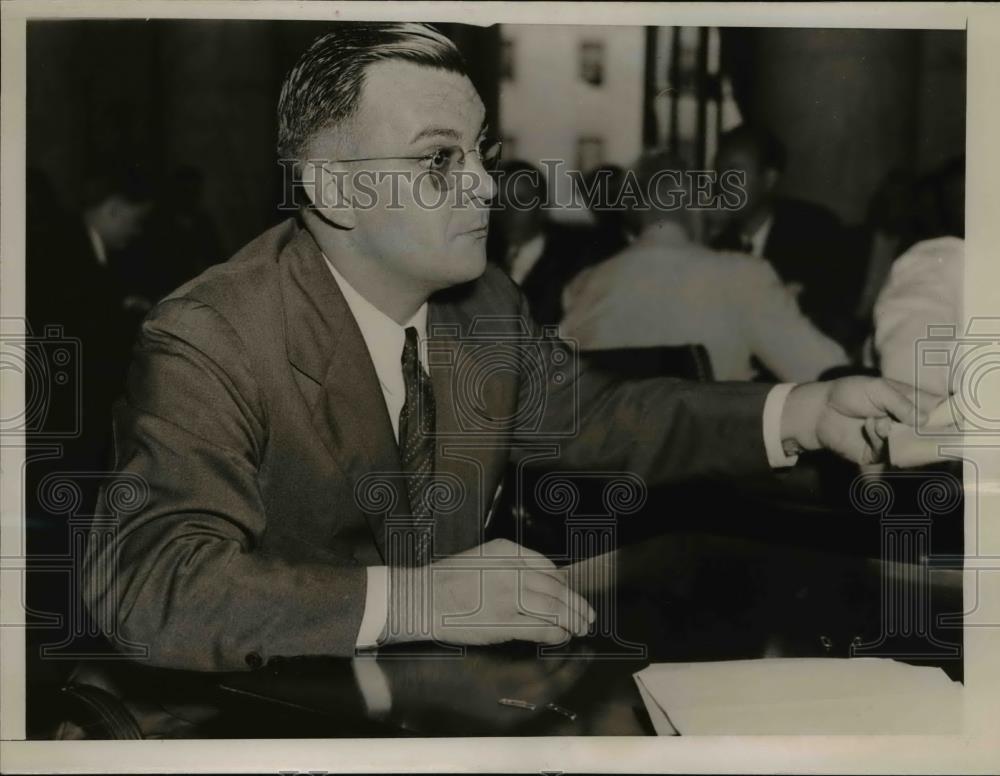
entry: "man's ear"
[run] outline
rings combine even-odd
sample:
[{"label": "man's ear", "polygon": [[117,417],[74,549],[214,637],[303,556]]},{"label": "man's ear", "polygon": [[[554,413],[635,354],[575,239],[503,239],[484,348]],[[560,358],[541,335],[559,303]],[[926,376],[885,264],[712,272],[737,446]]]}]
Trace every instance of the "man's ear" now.
[{"label": "man's ear", "polygon": [[353,229],[356,225],[356,214],[353,204],[353,195],[350,178],[347,169],[335,163],[306,162],[301,169],[301,185],[309,200],[311,209],[331,223],[343,229]]}]

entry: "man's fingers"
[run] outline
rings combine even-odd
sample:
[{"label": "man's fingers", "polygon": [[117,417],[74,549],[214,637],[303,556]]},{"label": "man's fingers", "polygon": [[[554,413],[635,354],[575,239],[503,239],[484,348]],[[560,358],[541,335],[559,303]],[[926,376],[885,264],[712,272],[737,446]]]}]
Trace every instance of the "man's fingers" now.
[{"label": "man's fingers", "polygon": [[922,413],[920,418],[912,397],[912,391],[901,384],[886,380],[874,380],[869,385],[868,396],[877,409],[890,415],[902,423],[911,424],[918,421],[921,425],[926,421],[926,416]]},{"label": "man's fingers", "polygon": [[572,613],[574,625],[574,629],[579,635],[583,635],[595,618],[595,614],[589,603],[581,596],[566,585],[565,572],[563,572],[563,579],[558,579],[549,574],[534,572],[529,572],[524,575],[524,583],[526,588],[551,597],[565,604]]},{"label": "man's fingers", "polygon": [[523,565],[536,569],[540,568],[547,569],[556,569],[555,563],[542,553],[536,551],[518,544],[511,542],[512,546],[517,549],[517,557]]},{"label": "man's fingers", "polygon": [[518,598],[518,613],[525,616],[535,618],[540,622],[551,623],[554,616],[556,623],[571,635],[586,635],[588,624],[583,616],[572,609],[565,599],[553,596],[530,589],[520,591]]},{"label": "man's fingers", "polygon": [[550,645],[557,645],[565,643],[571,639],[573,634],[557,626],[540,624],[539,620],[526,616],[516,629],[516,637],[521,640]]},{"label": "man's fingers", "polygon": [[866,443],[861,449],[857,461],[861,466],[877,462],[883,457],[889,428],[892,422],[889,418],[867,418],[864,423],[864,435]]},{"label": "man's fingers", "polygon": [[512,541],[504,539],[498,539],[486,543],[464,554],[470,554],[477,549],[481,550],[481,555],[493,559],[510,561],[510,565],[520,565],[535,568],[552,569],[556,568],[555,564],[543,554]]}]

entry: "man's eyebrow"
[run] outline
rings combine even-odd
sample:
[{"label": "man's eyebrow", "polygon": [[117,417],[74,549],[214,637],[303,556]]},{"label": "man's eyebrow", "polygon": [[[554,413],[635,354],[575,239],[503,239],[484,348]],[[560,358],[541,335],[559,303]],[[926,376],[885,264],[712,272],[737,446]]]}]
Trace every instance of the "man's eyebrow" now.
[{"label": "man's eyebrow", "polygon": [[412,144],[429,137],[443,137],[455,140],[461,140],[461,134],[455,129],[448,127],[427,127],[420,131],[410,142]]}]

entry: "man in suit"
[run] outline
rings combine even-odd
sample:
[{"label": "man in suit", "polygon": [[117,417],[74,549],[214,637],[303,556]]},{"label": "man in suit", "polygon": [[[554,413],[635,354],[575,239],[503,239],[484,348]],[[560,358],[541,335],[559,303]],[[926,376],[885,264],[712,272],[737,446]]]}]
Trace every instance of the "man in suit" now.
[{"label": "man in suit", "polygon": [[769,261],[792,292],[797,294],[802,311],[826,333],[836,337],[844,330],[844,321],[850,319],[854,300],[846,298],[843,284],[853,276],[843,269],[845,244],[844,230],[836,216],[821,205],[777,195],[777,187],[786,165],[786,151],[779,139],[769,130],[758,125],[744,124],[731,129],[720,137],[715,169],[721,174],[732,169],[745,173],[746,200],[742,208],[732,213],[720,232],[710,242],[715,249],[744,252]]},{"label": "man in suit", "polygon": [[589,230],[559,224],[552,221],[543,206],[546,200],[546,182],[541,170],[527,162],[519,160],[505,160],[500,166],[487,246],[488,258],[503,268],[518,285],[528,301],[530,311],[535,321],[544,326],[556,326],[563,315],[561,297],[567,283],[590,261],[597,247]]},{"label": "man in suit", "polygon": [[[913,423],[913,403],[889,383],[867,378],[778,388],[752,384],[694,385],[665,380],[626,386],[576,371],[572,350],[558,340],[541,338],[517,287],[485,260],[488,204],[496,189],[485,168],[495,156],[486,137],[484,108],[451,41],[424,24],[348,24],[316,40],[287,77],[279,103],[279,139],[282,158],[296,160],[307,201],[296,218],[279,225],[162,301],[144,324],[115,426],[121,482],[109,484],[104,502],[118,520],[113,536],[91,545],[83,586],[92,611],[112,637],[148,645],[150,664],[200,670],[252,669],[277,656],[353,655],[358,648],[419,639],[483,645],[517,639],[554,644],[585,632],[594,613],[547,559],[509,542],[482,543],[490,502],[509,460],[540,440],[561,444],[558,466],[627,469],[656,483],[703,474],[765,474],[802,451],[826,447],[860,461],[878,454],[892,415]],[[127,504],[116,488],[136,484],[139,497]]]}]

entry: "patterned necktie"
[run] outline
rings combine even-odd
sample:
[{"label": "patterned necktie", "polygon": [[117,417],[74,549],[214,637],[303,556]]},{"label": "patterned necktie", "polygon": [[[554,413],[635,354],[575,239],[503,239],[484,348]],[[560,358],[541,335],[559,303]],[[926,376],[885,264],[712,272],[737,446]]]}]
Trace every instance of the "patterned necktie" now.
[{"label": "patterned necktie", "polygon": [[[407,491],[414,520],[422,529],[427,529],[434,516],[429,501],[430,485],[434,477],[435,459],[434,433],[436,418],[434,395],[431,381],[419,361],[417,330],[409,326],[405,331],[405,342],[401,359],[405,390],[405,401],[400,413],[398,431],[401,463],[406,474]],[[415,537],[414,560],[418,566],[427,563],[430,555],[430,538],[428,530],[418,530]]]}]

